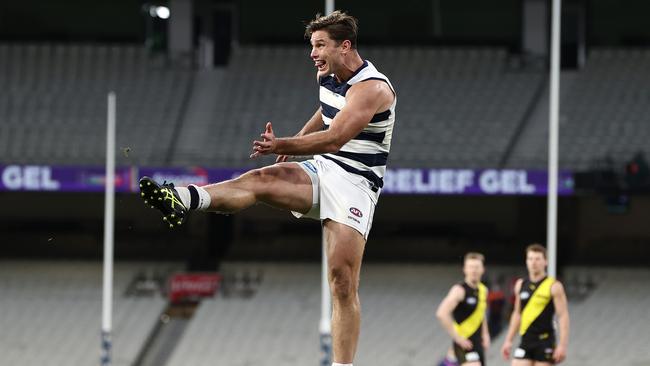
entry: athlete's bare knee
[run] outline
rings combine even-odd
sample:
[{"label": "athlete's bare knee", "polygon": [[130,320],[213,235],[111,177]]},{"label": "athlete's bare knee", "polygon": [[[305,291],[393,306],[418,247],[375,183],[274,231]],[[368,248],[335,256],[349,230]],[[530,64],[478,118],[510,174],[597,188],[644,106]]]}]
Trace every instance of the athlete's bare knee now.
[{"label": "athlete's bare knee", "polygon": [[249,191],[250,190],[259,196],[263,196],[274,189],[272,185],[277,179],[277,171],[268,167],[251,170],[238,178],[241,183],[248,186]]},{"label": "athlete's bare knee", "polygon": [[277,173],[271,168],[266,167],[262,168],[254,169],[246,173],[246,178],[256,183],[263,184],[267,184],[272,182],[277,178]]},{"label": "athlete's bare knee", "polygon": [[351,267],[347,265],[334,265],[330,267],[330,285],[333,298],[340,302],[350,302],[355,298],[357,291],[357,282],[353,277],[353,272]]}]

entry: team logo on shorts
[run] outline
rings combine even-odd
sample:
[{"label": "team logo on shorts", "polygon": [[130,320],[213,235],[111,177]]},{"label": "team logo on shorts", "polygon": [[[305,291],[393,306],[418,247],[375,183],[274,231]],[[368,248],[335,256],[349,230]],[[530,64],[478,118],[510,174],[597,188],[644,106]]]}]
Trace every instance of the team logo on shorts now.
[{"label": "team logo on shorts", "polygon": [[357,208],[353,207],[352,206],[349,210],[352,214],[360,218],[363,217],[362,211]]}]

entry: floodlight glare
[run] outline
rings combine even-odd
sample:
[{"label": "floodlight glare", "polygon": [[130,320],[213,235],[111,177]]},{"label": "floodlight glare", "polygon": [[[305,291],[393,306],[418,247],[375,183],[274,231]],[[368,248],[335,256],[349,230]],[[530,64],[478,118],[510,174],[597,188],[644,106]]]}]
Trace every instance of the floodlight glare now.
[{"label": "floodlight glare", "polygon": [[164,6],[157,6],[155,9],[156,16],[162,19],[168,19],[170,16],[170,10],[168,7]]}]

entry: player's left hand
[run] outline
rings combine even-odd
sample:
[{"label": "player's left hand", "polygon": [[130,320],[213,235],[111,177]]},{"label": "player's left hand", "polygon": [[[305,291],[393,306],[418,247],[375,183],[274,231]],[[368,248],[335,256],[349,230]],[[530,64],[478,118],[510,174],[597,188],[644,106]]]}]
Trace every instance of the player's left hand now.
[{"label": "player's left hand", "polygon": [[271,122],[267,122],[265,132],[260,135],[263,140],[257,140],[253,141],[253,152],[250,156],[251,159],[256,158],[263,155],[267,155],[273,153],[275,149],[276,145],[276,138],[273,131]]},{"label": "player's left hand", "polygon": [[566,347],[560,345],[555,348],[555,349],[553,353],[553,359],[555,363],[560,363],[565,360],[566,356]]}]

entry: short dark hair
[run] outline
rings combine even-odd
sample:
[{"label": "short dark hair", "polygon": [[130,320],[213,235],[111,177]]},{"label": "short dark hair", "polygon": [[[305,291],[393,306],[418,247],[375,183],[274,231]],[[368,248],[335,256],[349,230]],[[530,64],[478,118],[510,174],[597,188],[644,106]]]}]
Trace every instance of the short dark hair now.
[{"label": "short dark hair", "polygon": [[484,263],[485,262],[485,258],[483,254],[476,252],[467,252],[464,257],[464,261],[470,260],[471,259],[475,259],[479,260]]},{"label": "short dark hair", "polygon": [[340,43],[346,40],[349,40],[353,49],[356,49],[357,45],[358,22],[356,18],[343,12],[337,10],[328,15],[322,16],[319,14],[306,25],[305,38],[311,38],[311,36],[315,31],[322,30],[326,31],[330,38]]},{"label": "short dark hair", "polygon": [[528,252],[533,252],[542,253],[545,259],[547,259],[547,255],[546,248],[540,244],[535,243],[530,245],[526,248],[526,254],[528,254]]}]

